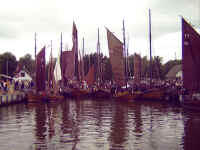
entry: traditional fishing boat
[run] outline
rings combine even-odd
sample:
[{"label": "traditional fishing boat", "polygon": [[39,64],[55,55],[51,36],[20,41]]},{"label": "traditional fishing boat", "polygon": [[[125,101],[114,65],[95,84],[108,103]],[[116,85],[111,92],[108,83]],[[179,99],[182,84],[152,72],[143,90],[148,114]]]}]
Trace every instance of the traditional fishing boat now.
[{"label": "traditional fishing boat", "polygon": [[36,57],[36,89],[27,93],[27,98],[28,102],[40,102],[45,101],[46,103],[47,99],[46,101],[45,85],[45,47],[43,47]]},{"label": "traditional fishing boat", "polygon": [[[122,55],[126,52],[123,51],[123,43],[111,32],[106,28],[107,30],[107,34],[108,44],[110,60],[112,68],[113,77],[114,83],[115,83],[120,87],[127,85],[126,77],[125,77],[127,74],[124,67],[125,67],[124,56]],[[131,94],[131,92],[127,89],[129,88],[126,88],[122,90],[124,91],[118,90],[117,90],[114,92],[112,92],[112,97],[117,100],[124,100],[133,99],[137,96],[135,94]]]},{"label": "traditional fishing boat", "polygon": [[59,91],[61,83],[62,78],[61,71],[61,66],[60,62],[62,50],[62,32],[61,34],[61,50],[59,51],[57,59],[55,64],[54,66],[52,55],[52,41],[51,43],[51,47],[50,60],[48,74],[49,75],[48,78],[48,90],[46,92],[46,96],[47,94],[46,98],[48,101],[52,101],[63,100],[64,98],[64,96],[60,94],[60,91]]},{"label": "traditional fishing boat", "polygon": [[183,107],[183,108],[195,110],[200,110],[200,70],[198,69],[197,69],[200,65],[200,40],[200,36],[198,32],[196,32],[190,24],[186,22],[184,18],[182,18],[182,51],[183,79],[183,86],[187,92],[186,96],[185,94],[181,95],[182,99],[181,103]]},{"label": "traditional fishing boat", "polygon": [[152,37],[151,36],[151,10],[149,10],[149,36],[150,52],[150,83],[148,83],[149,85],[148,84],[148,89],[143,92],[141,96],[141,99],[150,100],[163,100],[164,98],[164,93],[165,93],[164,89],[158,88],[153,87],[152,84],[152,64],[151,66],[152,62],[152,56],[151,41]]}]

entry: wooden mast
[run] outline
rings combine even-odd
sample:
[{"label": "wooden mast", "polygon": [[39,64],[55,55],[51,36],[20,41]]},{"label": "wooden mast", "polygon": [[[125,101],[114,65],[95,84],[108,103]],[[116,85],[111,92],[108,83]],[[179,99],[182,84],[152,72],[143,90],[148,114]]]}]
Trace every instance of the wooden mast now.
[{"label": "wooden mast", "polygon": [[127,72],[128,74],[127,65],[127,57],[126,44],[125,30],[124,19],[123,22],[123,50],[125,58],[125,62],[124,60],[125,64],[125,76],[126,88],[127,86],[127,80],[128,82],[127,77]]},{"label": "wooden mast", "polygon": [[100,60],[100,47],[99,34],[99,27],[98,29],[98,35],[97,48],[97,64],[98,62],[97,66],[98,64],[97,73],[97,77],[98,83],[101,82],[101,67],[100,63],[101,65]]},{"label": "wooden mast", "polygon": [[152,52],[151,39],[151,11],[149,8],[149,42],[150,46],[149,44],[150,48],[150,86],[152,83]]},{"label": "wooden mast", "polygon": [[83,38],[83,42],[82,55],[82,64],[81,68],[83,69],[81,69],[82,75],[82,80],[83,80],[85,75],[84,66],[84,36]]},{"label": "wooden mast", "polygon": [[49,88],[52,88],[53,86],[53,81],[52,74],[53,68],[53,64],[52,60],[53,62],[52,57],[52,39],[51,41],[51,46],[50,59],[48,70],[48,84]]}]

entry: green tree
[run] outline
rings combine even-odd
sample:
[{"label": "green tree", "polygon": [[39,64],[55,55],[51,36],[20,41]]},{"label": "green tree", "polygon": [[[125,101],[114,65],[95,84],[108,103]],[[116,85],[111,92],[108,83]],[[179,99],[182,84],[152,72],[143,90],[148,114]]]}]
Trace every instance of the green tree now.
[{"label": "green tree", "polygon": [[29,54],[27,54],[22,57],[20,57],[19,62],[18,61],[19,65],[20,65],[24,67],[25,67],[26,71],[28,71],[28,73],[33,74],[34,73],[36,68],[35,63],[35,61],[33,60],[31,55]]},{"label": "green tree", "polygon": [[17,63],[16,57],[11,53],[10,52],[6,52],[1,55],[0,56],[0,73],[2,74],[6,74],[10,76],[13,76],[16,69]]}]

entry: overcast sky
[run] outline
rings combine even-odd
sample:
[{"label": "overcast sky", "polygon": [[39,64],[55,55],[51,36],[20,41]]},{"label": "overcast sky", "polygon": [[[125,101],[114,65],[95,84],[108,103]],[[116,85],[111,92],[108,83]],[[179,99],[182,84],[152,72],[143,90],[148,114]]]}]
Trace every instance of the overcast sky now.
[{"label": "overcast sky", "polygon": [[[147,55],[149,58],[149,39],[148,35],[149,31],[148,24],[148,9],[151,8],[152,20],[152,45],[153,55],[159,56],[163,57],[165,63],[168,59],[175,59],[175,51],[177,58],[181,59],[181,36],[180,32],[181,28],[181,16],[194,25],[196,29],[200,28],[200,0],[126,0],[74,0],[19,0],[15,1],[11,0],[6,0],[1,3],[0,8],[0,53],[3,53],[7,51],[12,52],[18,59],[28,53],[34,56],[34,33],[37,32],[37,53],[44,45],[49,46],[51,39],[53,42],[53,55],[56,56],[58,55],[60,40],[60,33],[63,32],[63,49],[67,47],[70,49],[72,45],[72,24],[74,20],[78,28],[79,49],[82,49],[82,39],[84,36],[85,42],[85,52],[88,53],[95,52],[97,43],[97,29],[100,28],[100,39],[101,49],[105,55],[108,55],[108,47],[105,26],[118,37],[122,41],[123,37],[122,26],[122,20],[125,19],[125,24],[127,44],[129,47],[129,53],[132,54],[135,52],[139,53],[143,56]],[[48,59],[50,51],[50,47],[47,47],[47,59]]]}]

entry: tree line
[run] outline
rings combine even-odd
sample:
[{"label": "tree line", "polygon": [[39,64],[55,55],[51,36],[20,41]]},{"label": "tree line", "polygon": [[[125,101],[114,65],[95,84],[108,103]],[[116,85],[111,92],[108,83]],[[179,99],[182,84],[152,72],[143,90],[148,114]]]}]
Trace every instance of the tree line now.
[{"label": "tree line", "polygon": [[[0,74],[5,74],[9,76],[14,76],[15,73],[18,66],[19,67],[20,66],[32,76],[35,72],[36,68],[35,61],[30,54],[25,54],[24,56],[20,57],[18,61],[17,60],[14,54],[13,54],[9,52],[6,52],[0,55]],[[164,64],[162,63],[163,59],[162,57],[158,56],[153,57],[152,59],[151,68],[150,67],[150,62],[147,58],[146,56],[145,56],[141,58],[142,67],[141,68],[141,76],[144,77],[149,77],[150,73],[151,70],[152,72],[152,77],[154,78],[165,79],[166,74],[167,74],[172,67],[176,65],[181,64],[181,60],[170,60],[166,63]],[[101,76],[102,80],[111,80],[112,78],[112,67],[110,63],[109,57],[105,56],[102,54],[100,54],[99,58],[101,66]],[[98,64],[97,60],[98,56],[97,53],[91,53],[93,54],[88,54],[83,57],[84,65],[84,74],[85,76],[88,72],[91,65],[92,65],[96,68],[95,75],[97,78],[97,70]],[[134,58],[131,54],[128,58],[128,67],[129,73],[128,71],[129,76],[133,76],[134,74]],[[48,61],[47,64],[47,71],[48,69]]]}]

